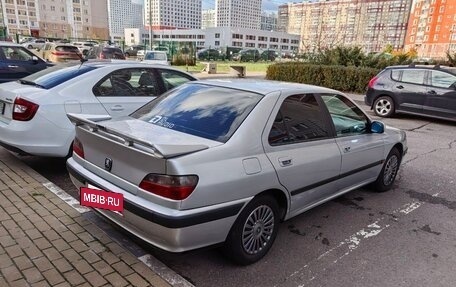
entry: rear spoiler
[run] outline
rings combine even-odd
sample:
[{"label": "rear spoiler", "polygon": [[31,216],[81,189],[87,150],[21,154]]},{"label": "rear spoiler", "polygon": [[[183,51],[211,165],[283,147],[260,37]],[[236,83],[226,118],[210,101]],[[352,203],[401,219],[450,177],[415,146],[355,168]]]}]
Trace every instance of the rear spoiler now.
[{"label": "rear spoiler", "polygon": [[[205,145],[180,145],[158,144],[154,144],[121,132],[96,123],[96,121],[109,120],[111,116],[98,116],[68,113],[67,116],[76,127],[82,127],[94,133],[98,133],[101,132],[109,136],[113,136],[122,140],[126,146],[137,148],[144,152],[146,152],[158,158],[169,158],[194,152],[206,149],[209,147]],[[138,145],[147,148],[147,150],[143,148],[139,148]]]}]

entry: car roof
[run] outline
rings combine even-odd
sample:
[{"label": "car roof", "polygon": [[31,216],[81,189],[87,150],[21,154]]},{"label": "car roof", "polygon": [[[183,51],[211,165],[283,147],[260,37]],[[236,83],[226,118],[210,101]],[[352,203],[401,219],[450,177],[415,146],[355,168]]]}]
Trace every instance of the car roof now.
[{"label": "car roof", "polygon": [[0,46],[5,46],[18,47],[22,47],[22,45],[10,42],[2,41],[0,41]]},{"label": "car roof", "polygon": [[388,69],[414,69],[418,68],[421,69],[438,70],[442,70],[450,73],[456,75],[456,67],[445,66],[437,65],[417,65],[414,64],[410,65],[403,65],[389,66],[385,68]]},{"label": "car roof", "polygon": [[[126,60],[106,59],[107,60],[99,59],[92,59],[94,60],[89,60],[83,63],[83,65],[96,67],[99,68],[103,67],[114,66],[122,68],[162,68],[160,69],[166,68],[166,69],[178,71],[191,76],[194,78],[195,77],[186,72],[176,68],[171,67],[166,65],[158,64],[150,64],[142,63],[138,61],[134,60],[128,61],[130,60]],[[75,61],[75,65],[77,64]]]},{"label": "car roof", "polygon": [[279,92],[302,93],[331,93],[342,94],[341,92],[327,88],[311,85],[285,82],[268,80],[246,79],[210,79],[208,80],[202,80],[194,82],[191,82],[191,84],[198,83],[215,86],[248,91],[249,92],[259,93],[265,95],[274,92],[281,91]]}]

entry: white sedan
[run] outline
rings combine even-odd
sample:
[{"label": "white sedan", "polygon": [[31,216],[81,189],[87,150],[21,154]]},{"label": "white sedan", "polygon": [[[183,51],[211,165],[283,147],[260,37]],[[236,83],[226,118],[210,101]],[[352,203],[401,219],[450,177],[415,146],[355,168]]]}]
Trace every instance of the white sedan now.
[{"label": "white sedan", "polygon": [[18,153],[45,156],[64,157],[69,155],[74,136],[74,129],[67,117],[66,113],[78,113],[88,115],[93,119],[105,119],[121,117],[128,115],[146,103],[172,88],[186,82],[196,80],[192,75],[166,66],[127,62],[115,62],[105,61],[99,62],[74,63],[55,66],[31,75],[15,82],[0,84],[0,145]]}]

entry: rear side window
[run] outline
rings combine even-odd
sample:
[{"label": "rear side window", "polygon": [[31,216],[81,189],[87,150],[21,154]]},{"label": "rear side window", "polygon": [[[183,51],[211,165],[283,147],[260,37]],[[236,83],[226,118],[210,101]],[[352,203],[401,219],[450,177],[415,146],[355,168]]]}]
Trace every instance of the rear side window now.
[{"label": "rear side window", "polygon": [[424,84],[425,75],[426,71],[425,70],[413,69],[406,69],[402,71],[402,76],[401,81],[407,83],[420,84]]},{"label": "rear side window", "polygon": [[263,95],[244,91],[200,84],[184,84],[169,93],[150,102],[132,114],[131,117],[156,125],[212,140],[221,142],[225,142],[230,138],[259,101],[260,101]]},{"label": "rear side window", "polygon": [[79,52],[79,49],[77,47],[67,46],[58,46],[54,49],[57,51],[62,52]]},{"label": "rear side window", "polygon": [[391,73],[391,78],[396,81],[400,81],[400,76],[401,70],[392,70]]},{"label": "rear side window", "polygon": [[305,95],[294,95],[289,97],[284,100],[276,117],[268,137],[269,144],[273,145],[279,145],[319,139],[325,138],[329,136],[329,130],[325,121],[324,115],[314,95],[310,94]]},{"label": "rear side window", "polygon": [[43,70],[33,74],[22,79],[27,81],[32,82],[44,88],[45,89],[49,89],[54,87],[69,80],[96,69],[96,67],[72,63],[68,64],[57,65]]}]

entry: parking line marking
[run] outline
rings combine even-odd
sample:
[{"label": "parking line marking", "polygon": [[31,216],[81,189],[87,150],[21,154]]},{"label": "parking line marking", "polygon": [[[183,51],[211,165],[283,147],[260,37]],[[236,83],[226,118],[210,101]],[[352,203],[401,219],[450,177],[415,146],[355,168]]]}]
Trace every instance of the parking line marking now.
[{"label": "parking line marking", "polygon": [[147,254],[137,258],[150,268],[162,278],[170,284],[170,285],[180,287],[194,287],[194,285],[189,282],[181,276],[169,268],[160,261],[151,255]]},{"label": "parking line marking", "polygon": [[[330,266],[338,263],[342,259],[357,249],[363,241],[378,235],[384,230],[390,227],[392,225],[381,222],[392,218],[388,216],[384,216],[377,219],[375,222],[368,225],[364,228],[353,234],[341,242],[336,246],[325,252],[313,260],[294,272],[286,278],[284,283],[293,277],[296,278],[294,282],[292,281],[287,284],[287,286],[296,282],[297,286],[301,287],[305,286],[312,281],[316,279],[318,276],[310,267],[326,257],[332,256],[333,258],[329,264],[324,268],[319,267],[318,272],[320,274],[326,271]],[[400,213],[407,215],[416,210],[424,204],[424,202],[415,201],[408,203],[393,211],[391,214],[396,214]],[[438,197],[443,190],[432,195],[434,197]],[[399,219],[394,218],[394,222]]]},{"label": "parking line marking", "polygon": [[91,211],[91,209],[83,206],[81,206],[79,201],[51,182],[45,182],[47,183],[43,183],[43,186],[56,195],[70,206],[82,214],[83,213]]}]

